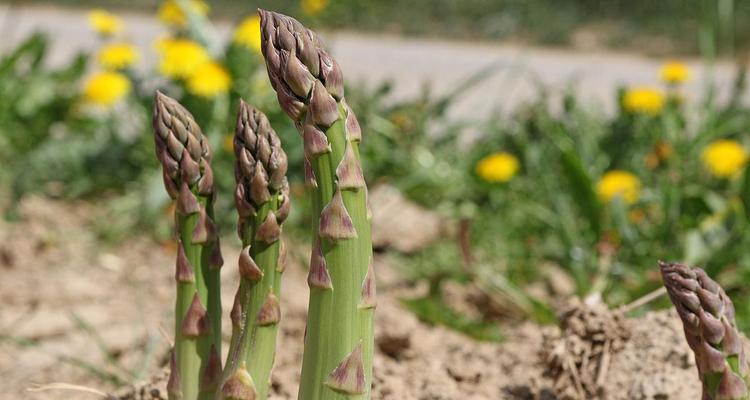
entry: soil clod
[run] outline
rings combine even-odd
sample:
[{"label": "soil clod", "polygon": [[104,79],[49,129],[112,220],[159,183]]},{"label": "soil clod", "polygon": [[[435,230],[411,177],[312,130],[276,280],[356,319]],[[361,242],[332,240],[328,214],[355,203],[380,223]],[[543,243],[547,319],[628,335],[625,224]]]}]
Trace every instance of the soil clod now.
[{"label": "soil clod", "polygon": [[542,352],[547,374],[553,379],[555,392],[563,398],[578,399],[605,399],[607,395],[606,381],[613,353],[619,352],[631,335],[628,322],[621,313],[609,309],[602,303],[587,304],[576,300],[560,313],[561,329],[545,333]]}]

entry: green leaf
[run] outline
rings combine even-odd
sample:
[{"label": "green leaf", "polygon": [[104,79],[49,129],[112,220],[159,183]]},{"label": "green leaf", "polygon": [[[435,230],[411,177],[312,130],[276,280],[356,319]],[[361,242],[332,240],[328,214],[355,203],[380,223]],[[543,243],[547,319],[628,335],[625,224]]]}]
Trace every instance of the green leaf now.
[{"label": "green leaf", "polygon": [[22,43],[12,52],[0,60],[0,76],[15,72],[22,73],[16,69],[23,68],[27,72],[36,70],[40,65],[46,54],[47,44],[47,39],[44,34],[37,32],[31,36]]},{"label": "green leaf", "polygon": [[402,299],[401,302],[405,307],[415,314],[423,321],[432,324],[445,326],[465,334],[475,339],[483,341],[496,342],[503,340],[503,336],[498,325],[480,320],[473,319],[455,311],[436,296],[430,296],[426,297],[413,299]]},{"label": "green leaf", "polygon": [[581,214],[585,216],[591,229],[597,238],[601,235],[601,225],[600,220],[602,213],[602,207],[595,193],[593,183],[589,175],[584,168],[580,158],[575,151],[569,150],[561,152],[561,159],[564,173],[570,186],[572,195]]},{"label": "green leaf", "polygon": [[747,216],[750,216],[750,168],[745,168],[742,184],[740,191],[740,196],[742,204],[744,208],[744,211]]},{"label": "green leaf", "polygon": [[637,240],[637,233],[628,218],[628,207],[619,195],[610,205],[614,224],[617,230],[625,242],[631,244],[635,243]]},{"label": "green leaf", "polygon": [[534,298],[505,277],[501,272],[491,269],[485,265],[480,265],[475,267],[476,277],[477,284],[483,287],[486,293],[490,294],[496,300],[502,299],[503,304],[509,305],[524,313],[539,323],[554,323],[556,319],[555,313],[549,305]]}]

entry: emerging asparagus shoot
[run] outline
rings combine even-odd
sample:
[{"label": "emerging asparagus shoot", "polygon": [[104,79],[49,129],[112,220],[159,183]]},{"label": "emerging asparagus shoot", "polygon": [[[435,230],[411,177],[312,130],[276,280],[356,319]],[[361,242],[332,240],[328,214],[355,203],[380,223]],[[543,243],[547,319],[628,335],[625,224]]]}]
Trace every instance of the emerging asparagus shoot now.
[{"label": "emerging asparagus shoot", "polygon": [[304,141],[306,186],[311,187],[316,218],[312,220],[313,244],[308,281],[311,290],[299,398],[304,400],[337,399],[369,399],[372,377],[373,325],[375,282],[371,264],[372,251],[366,189],[359,158],[360,129],[355,115],[345,102],[342,72],[335,60],[324,49],[316,35],[292,18],[279,14],[261,10],[262,48],[269,76],[283,110],[294,120]]},{"label": "emerging asparagus shoot", "polygon": [[221,393],[221,398],[241,400],[265,400],[268,394],[270,375],[273,364],[277,337],[277,327],[280,317],[279,298],[281,277],[284,267],[280,254],[282,250],[280,241],[281,225],[288,216],[290,209],[289,187],[286,179],[287,157],[281,147],[280,141],[264,114],[241,101],[234,139],[236,189],[235,194],[235,203],[239,214],[238,233],[243,245],[238,262],[241,280],[231,315],[233,330]]},{"label": "emerging asparagus shoot", "polygon": [[659,262],[665,288],[682,321],[687,341],[694,353],[699,374],[703,387],[703,400],[747,400],[750,396],[747,385],[748,367],[741,338],[735,322],[735,312],[733,304],[722,288],[705,273],[702,269],[681,264]]},{"label": "emerging asparagus shoot", "polygon": [[174,100],[157,91],[154,102],[153,123],[155,134],[156,155],[163,167],[164,184],[170,196],[176,203],[176,227],[178,243],[175,277],[177,289],[177,297],[175,311],[175,339],[171,359],[171,373],[168,384],[169,399],[212,399],[221,376],[221,312],[219,272],[223,263],[218,238],[213,220],[214,185],[211,167],[211,153],[207,140],[189,112]]}]

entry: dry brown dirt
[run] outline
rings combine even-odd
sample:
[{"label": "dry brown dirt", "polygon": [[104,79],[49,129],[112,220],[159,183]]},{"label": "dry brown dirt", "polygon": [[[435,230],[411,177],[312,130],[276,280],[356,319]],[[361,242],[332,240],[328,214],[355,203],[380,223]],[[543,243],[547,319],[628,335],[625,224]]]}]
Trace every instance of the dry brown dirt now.
[{"label": "dry brown dirt", "polygon": [[[174,246],[155,243],[148,238],[135,238],[111,248],[101,244],[89,228],[95,208],[86,203],[71,204],[30,197],[22,204],[23,222],[0,224],[0,399],[96,399],[97,395],[67,391],[26,391],[36,385],[60,382],[78,384],[129,399],[157,399],[163,397],[163,367],[169,346],[159,331],[161,326],[171,336],[172,283]],[[398,297],[414,293],[415,289],[404,287],[385,255],[375,258],[379,281],[373,399],[414,400],[547,399],[602,398],[613,400],[639,399],[699,399],[699,388],[692,358],[675,315],[670,312],[656,312],[639,319],[626,319],[598,308],[576,306],[568,310],[564,330],[525,323],[504,327],[507,338],[502,344],[478,342],[444,328],[425,325],[399,306]],[[304,269],[307,247],[292,244],[289,267],[284,277],[282,331],[273,381],[273,399],[295,399],[307,299]],[[239,279],[234,264],[238,250],[232,240],[226,240],[223,276],[225,304],[229,304]],[[125,382],[141,382],[156,378],[153,384],[119,387],[103,376],[115,376]]]}]

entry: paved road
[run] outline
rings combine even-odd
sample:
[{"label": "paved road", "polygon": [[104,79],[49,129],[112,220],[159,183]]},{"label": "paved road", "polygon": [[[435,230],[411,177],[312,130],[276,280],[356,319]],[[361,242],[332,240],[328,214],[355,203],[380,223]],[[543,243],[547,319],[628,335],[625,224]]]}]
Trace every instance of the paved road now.
[{"label": "paved road", "polygon": [[[472,73],[493,64],[499,66],[496,74],[467,94],[452,111],[453,116],[479,117],[498,109],[507,110],[513,106],[535,97],[540,83],[558,93],[572,83],[584,100],[606,111],[613,108],[615,88],[621,84],[658,84],[658,69],[661,61],[630,54],[608,53],[587,53],[524,47],[506,44],[478,44],[341,33],[324,34],[348,79],[363,80],[371,86],[389,78],[396,83],[395,98],[405,98],[419,94],[425,84],[430,84],[435,92],[444,92],[451,89]],[[53,39],[51,63],[59,63],[68,58],[76,50],[93,48],[96,44],[96,38],[88,29],[84,11],[43,7],[12,7],[0,4],[0,52],[5,51],[31,32],[39,29],[49,32]],[[123,14],[131,40],[150,53],[152,40],[165,32],[152,17],[138,14]],[[686,88],[689,100],[699,98],[707,74],[698,61],[688,61],[696,73]],[[732,65],[720,64],[715,69],[713,78],[721,88],[728,88],[733,78]],[[216,36],[225,40],[231,31],[229,22],[219,22],[216,26]]]}]

